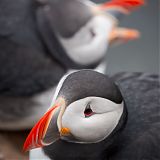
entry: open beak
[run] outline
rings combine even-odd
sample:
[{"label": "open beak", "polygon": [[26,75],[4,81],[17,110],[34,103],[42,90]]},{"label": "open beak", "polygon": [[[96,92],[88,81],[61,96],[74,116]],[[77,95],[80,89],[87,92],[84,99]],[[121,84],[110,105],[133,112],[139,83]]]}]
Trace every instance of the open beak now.
[{"label": "open beak", "polygon": [[44,115],[37,123],[33,128],[29,134],[24,144],[23,150],[26,151],[36,148],[45,146],[50,144],[54,142],[60,138],[60,136],[68,135],[70,132],[68,128],[63,128],[62,125],[62,117],[65,110],[66,105],[65,104],[65,100],[62,98],[58,98],[54,106],[49,109]]}]

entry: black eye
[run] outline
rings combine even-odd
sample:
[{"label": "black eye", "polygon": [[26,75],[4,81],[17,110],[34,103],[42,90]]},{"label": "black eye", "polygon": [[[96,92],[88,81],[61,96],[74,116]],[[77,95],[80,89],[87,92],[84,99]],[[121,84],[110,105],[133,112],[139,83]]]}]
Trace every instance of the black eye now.
[{"label": "black eye", "polygon": [[95,33],[93,29],[91,27],[90,31],[92,38],[95,37],[96,34]]},{"label": "black eye", "polygon": [[89,117],[94,114],[94,113],[91,108],[90,105],[87,105],[87,106],[84,112],[85,117]]}]

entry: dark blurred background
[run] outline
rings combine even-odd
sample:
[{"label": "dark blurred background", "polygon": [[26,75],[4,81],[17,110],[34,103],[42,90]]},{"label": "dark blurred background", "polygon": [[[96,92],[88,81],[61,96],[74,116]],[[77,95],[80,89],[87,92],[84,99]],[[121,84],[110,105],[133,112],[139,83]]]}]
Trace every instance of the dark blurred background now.
[{"label": "dark blurred background", "polygon": [[[158,31],[159,33],[158,19],[160,7],[159,0],[148,0],[146,5],[143,7],[134,12],[129,16],[127,16],[121,21],[120,25],[123,27],[128,27],[137,29],[141,32],[141,36],[139,40],[132,41],[126,44],[121,45],[114,47],[109,48],[109,50],[107,54],[107,60],[108,64],[107,69],[107,73],[113,73],[121,71],[138,71],[155,73],[159,73],[159,50]],[[95,2],[104,2],[104,0],[92,0]]]}]

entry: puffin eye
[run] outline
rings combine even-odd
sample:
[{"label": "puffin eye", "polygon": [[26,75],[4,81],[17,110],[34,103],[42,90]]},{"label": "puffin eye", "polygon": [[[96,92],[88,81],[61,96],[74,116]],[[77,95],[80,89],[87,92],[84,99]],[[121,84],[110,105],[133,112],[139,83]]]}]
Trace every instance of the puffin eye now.
[{"label": "puffin eye", "polygon": [[87,106],[88,107],[86,107],[84,112],[85,118],[92,116],[94,113],[91,108],[89,103]]},{"label": "puffin eye", "polygon": [[96,34],[95,33],[93,29],[91,28],[90,27],[90,31],[92,38],[95,37]]}]

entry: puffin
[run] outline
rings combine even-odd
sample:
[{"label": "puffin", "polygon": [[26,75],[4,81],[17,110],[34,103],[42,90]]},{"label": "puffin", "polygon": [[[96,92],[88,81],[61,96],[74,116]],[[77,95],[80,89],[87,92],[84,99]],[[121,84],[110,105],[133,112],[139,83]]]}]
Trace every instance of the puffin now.
[{"label": "puffin", "polygon": [[12,3],[8,0],[0,0],[0,77],[1,81],[0,86],[0,129],[17,130],[31,128],[36,121],[42,116],[48,106],[59,80],[67,73],[71,70],[86,68],[95,69],[104,73],[106,64],[104,60],[108,46],[116,43],[123,42],[137,38],[140,34],[137,30],[118,27],[118,23],[121,17],[130,13],[135,8],[144,4],[144,0],[114,0],[98,4],[92,2],[88,0],[16,0]]},{"label": "puffin", "polygon": [[149,160],[158,160],[160,157],[159,149],[160,135],[160,117],[159,102],[160,88],[158,75],[143,73],[120,73],[109,76],[103,74],[92,70],[82,70],[71,73],[62,78],[56,90],[51,106],[40,120],[35,125],[28,136],[24,144],[24,150],[27,151],[31,149],[30,154],[30,160],[34,159],[55,160],[103,160],[140,160],[144,159]]}]

